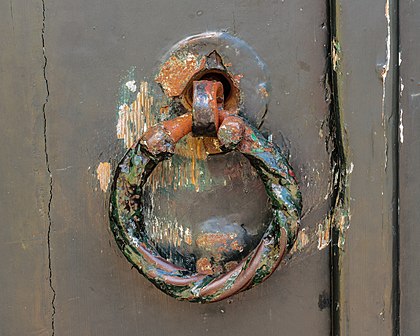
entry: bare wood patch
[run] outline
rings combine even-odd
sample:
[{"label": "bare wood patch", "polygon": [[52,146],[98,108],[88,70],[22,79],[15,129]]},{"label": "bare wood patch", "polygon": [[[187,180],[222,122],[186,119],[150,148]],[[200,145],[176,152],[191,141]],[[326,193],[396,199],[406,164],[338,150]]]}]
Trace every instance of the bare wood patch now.
[{"label": "bare wood patch", "polygon": [[105,193],[107,191],[110,180],[111,174],[111,166],[109,162],[102,162],[98,165],[97,170],[97,177],[99,181],[101,190]]}]

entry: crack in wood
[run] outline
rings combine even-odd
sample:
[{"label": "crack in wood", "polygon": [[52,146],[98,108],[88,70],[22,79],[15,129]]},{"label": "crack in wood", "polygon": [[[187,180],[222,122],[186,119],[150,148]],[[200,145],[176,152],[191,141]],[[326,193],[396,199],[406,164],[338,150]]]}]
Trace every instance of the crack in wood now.
[{"label": "crack in wood", "polygon": [[52,305],[51,321],[52,335],[55,336],[55,315],[56,311],[55,306],[56,292],[52,282],[52,274],[51,251],[51,230],[52,226],[51,211],[51,207],[53,195],[53,180],[49,160],[47,138],[47,125],[46,106],[49,101],[49,97],[50,93],[49,88],[49,84],[46,72],[48,59],[47,59],[45,45],[46,17],[46,11],[45,0],[42,0],[42,27],[41,31],[42,53],[44,61],[43,66],[43,75],[45,83],[46,96],[42,107],[43,119],[43,131],[44,143],[45,163],[49,178],[49,197],[47,211],[48,225],[47,236],[48,258],[49,280],[49,286],[52,292],[51,307]]}]

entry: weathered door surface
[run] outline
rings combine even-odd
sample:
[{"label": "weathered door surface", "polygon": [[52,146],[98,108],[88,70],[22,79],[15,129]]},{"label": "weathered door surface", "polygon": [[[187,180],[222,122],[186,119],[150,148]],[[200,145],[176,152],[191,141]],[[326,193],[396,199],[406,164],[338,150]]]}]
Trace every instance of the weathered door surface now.
[{"label": "weathered door surface", "polygon": [[[317,0],[231,1],[162,1],[44,0],[34,1],[12,0],[0,2],[0,100],[2,141],[0,147],[0,286],[0,335],[398,335],[417,335],[419,310],[417,241],[420,233],[416,225],[419,152],[416,145],[419,107],[418,34],[420,8],[418,2]],[[247,42],[267,65],[270,81],[269,104],[260,130],[288,154],[302,192],[303,214],[297,241],[276,272],[263,284],[217,303],[203,304],[180,302],[164,294],[133,269],[119,249],[109,228],[109,205],[110,179],[130,142],[138,139],[121,131],[121,87],[128,88],[152,105],[147,89],[165,53],[179,40],[207,31],[224,31]],[[259,210],[259,193],[244,196],[227,183],[227,205],[250,217]],[[170,200],[179,208],[196,206],[200,210],[199,189]],[[223,204],[219,199],[205,205],[216,213]],[[191,162],[185,174],[200,174]],[[165,202],[157,192],[155,200]]]},{"label": "weathered door surface", "polygon": [[400,3],[400,53],[399,62],[400,66],[399,77],[399,125],[398,129],[399,141],[399,158],[400,164],[399,179],[400,243],[400,335],[417,335],[420,327],[420,320],[417,315],[420,310],[420,292],[418,286],[420,279],[419,243],[420,233],[418,224],[419,216],[418,198],[420,187],[420,180],[417,173],[420,169],[419,131],[420,127],[420,72],[419,63],[420,43],[418,37],[420,26],[419,14],[420,10],[420,2],[410,1]]}]

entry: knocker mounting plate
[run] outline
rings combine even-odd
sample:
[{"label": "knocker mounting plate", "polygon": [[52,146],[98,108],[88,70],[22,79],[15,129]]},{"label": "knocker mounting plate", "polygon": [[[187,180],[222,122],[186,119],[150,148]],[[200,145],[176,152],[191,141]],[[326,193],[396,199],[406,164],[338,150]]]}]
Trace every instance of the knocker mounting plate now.
[{"label": "knocker mounting plate", "polygon": [[[171,112],[166,119],[149,128],[127,152],[116,169],[110,200],[110,211],[111,227],[120,248],[131,263],[158,288],[177,299],[195,302],[215,302],[257,285],[271,275],[296,238],[301,212],[301,197],[292,169],[279,148],[263,136],[257,129],[268,98],[266,69],[264,65],[252,49],[243,42],[225,33],[213,33],[199,35],[180,42],[167,54],[155,79],[160,84],[163,93],[162,106]],[[186,242],[190,245],[207,246],[203,242],[211,241],[218,252],[210,257],[201,257],[191,254],[191,259],[176,263],[163,253],[164,248],[152,239],[145,223],[145,216],[147,193],[144,189],[148,179],[158,165],[172,157],[179,141],[189,134],[211,140],[205,150],[210,154],[222,155],[232,151],[242,154],[254,168],[263,183],[270,202],[270,215],[257,245],[252,247],[245,241],[238,245],[237,233],[214,232],[214,227],[206,233],[204,225],[200,227],[201,235]],[[234,259],[229,254],[232,250],[237,252]],[[213,211],[216,219],[218,209],[214,207]],[[171,206],[169,202],[158,206]],[[218,227],[223,227],[224,223],[217,223]]]}]

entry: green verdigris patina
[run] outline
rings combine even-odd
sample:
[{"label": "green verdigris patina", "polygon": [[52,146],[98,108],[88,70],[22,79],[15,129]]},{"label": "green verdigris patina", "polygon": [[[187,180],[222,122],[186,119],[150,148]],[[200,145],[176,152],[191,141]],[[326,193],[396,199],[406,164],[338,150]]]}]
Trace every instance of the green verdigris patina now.
[{"label": "green verdigris patina", "polygon": [[[144,201],[143,188],[148,177],[158,163],[170,157],[174,147],[170,140],[159,134],[158,125],[152,128],[148,134],[159,135],[160,150],[153,149],[144,137],[129,149],[116,170],[111,196],[110,213],[112,231],[120,248],[131,263],[157,287],[172,297],[193,302],[213,302],[221,300],[241,291],[251,288],[268,278],[279,264],[285,253],[292,247],[297,234],[301,210],[301,196],[292,169],[278,147],[262,136],[258,130],[242,119],[244,126],[240,141],[235,140],[234,149],[243,154],[257,171],[263,182],[271,202],[273,216],[258,246],[233,268],[224,272],[209,274],[194,272],[174,264],[161,257],[149,240],[144,226]],[[229,132],[224,132],[221,142],[225,144],[229,142]]]}]

